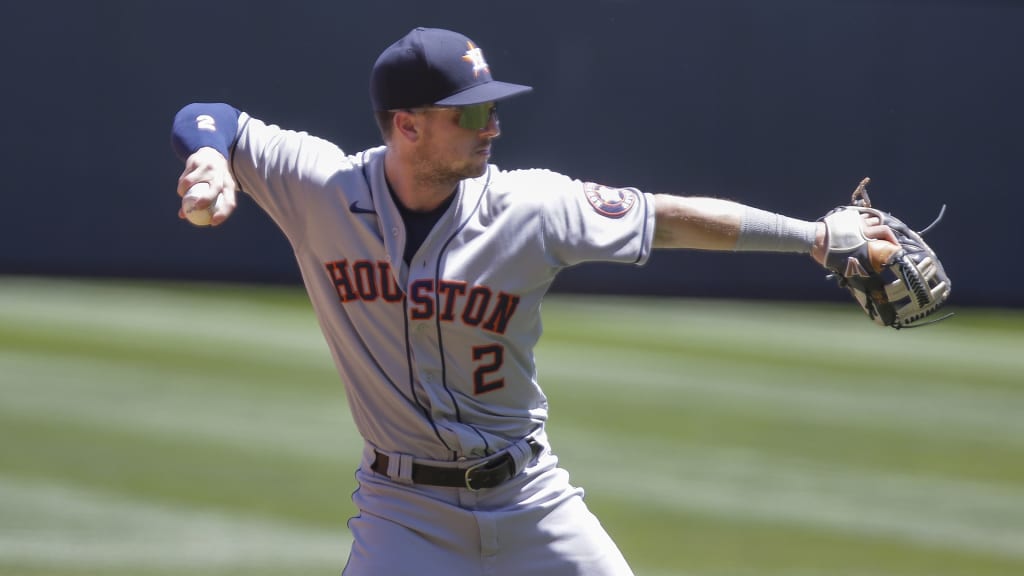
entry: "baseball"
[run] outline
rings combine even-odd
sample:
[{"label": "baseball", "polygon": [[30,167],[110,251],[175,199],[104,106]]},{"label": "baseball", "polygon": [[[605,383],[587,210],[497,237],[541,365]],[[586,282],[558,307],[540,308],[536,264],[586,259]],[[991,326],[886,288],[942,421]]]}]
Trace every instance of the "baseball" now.
[{"label": "baseball", "polygon": [[213,215],[222,198],[222,194],[217,194],[208,207],[200,209],[196,207],[196,203],[201,199],[206,198],[211,198],[211,189],[209,184],[205,182],[201,182],[192,186],[182,199],[182,211],[189,222],[196,226],[209,226]]}]

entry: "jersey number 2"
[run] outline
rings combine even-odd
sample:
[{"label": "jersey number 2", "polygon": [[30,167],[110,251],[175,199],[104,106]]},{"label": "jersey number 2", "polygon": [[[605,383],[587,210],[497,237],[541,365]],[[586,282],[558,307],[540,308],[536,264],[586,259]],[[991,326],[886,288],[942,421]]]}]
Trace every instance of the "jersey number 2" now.
[{"label": "jersey number 2", "polygon": [[504,379],[499,377],[488,381],[488,377],[492,375],[502,367],[504,360],[504,348],[501,344],[472,347],[472,356],[474,361],[483,361],[475,370],[473,374],[474,388],[474,393],[478,395],[496,390],[504,387],[505,383]]}]

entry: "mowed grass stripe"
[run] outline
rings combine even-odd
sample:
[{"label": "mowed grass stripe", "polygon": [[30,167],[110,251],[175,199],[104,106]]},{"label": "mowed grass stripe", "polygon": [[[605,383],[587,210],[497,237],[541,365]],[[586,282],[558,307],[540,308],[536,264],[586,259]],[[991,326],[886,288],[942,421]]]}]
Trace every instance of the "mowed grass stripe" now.
[{"label": "mowed grass stripe", "polygon": [[[1023,399],[1002,390],[983,389],[972,395],[970,385],[937,387],[930,391],[926,382],[910,382],[882,392],[860,385],[861,375],[827,374],[795,365],[792,369],[738,362],[730,364],[717,359],[657,352],[627,345],[595,348],[561,342],[544,344],[538,354],[542,379],[551,402],[552,426],[611,429],[625,437],[662,438],[667,441],[706,442],[725,446],[734,445],[784,456],[812,458],[825,462],[848,462],[897,472],[935,474],[1017,486],[1024,485],[1024,456]],[[629,358],[610,362],[606,358]],[[817,384],[827,377],[828,385]]]},{"label": "mowed grass stripe", "polygon": [[[880,389],[914,380],[1008,391],[1019,396],[1022,384],[1024,329],[988,331],[977,325],[989,312],[960,311],[954,323],[929,328],[895,331],[874,326],[859,312],[849,306],[813,305],[650,298],[630,300],[589,296],[573,296],[545,309],[545,342],[567,341],[580,345],[624,346],[662,353],[786,368],[795,365],[818,369],[833,376],[860,375],[863,386]],[[1023,324],[1022,314],[1006,312],[1003,319],[1015,317]],[[823,378],[819,384],[828,386],[831,378]],[[612,355],[607,362],[626,358]]]},{"label": "mowed grass stripe", "polygon": [[169,506],[127,497],[122,493],[110,493],[53,483],[26,482],[0,478],[0,551],[0,566],[21,564],[102,573],[108,569],[147,567],[151,569],[188,569],[267,567],[320,567],[320,573],[336,572],[347,556],[351,538],[344,529],[318,529],[238,514],[226,514],[181,505]]},{"label": "mowed grass stripe", "polygon": [[133,499],[146,499],[169,506],[177,504],[208,508],[228,513],[235,511],[268,518],[329,527],[341,523],[353,512],[348,496],[354,487],[352,469],[341,458],[333,462],[263,449],[255,443],[247,449],[204,442],[188,437],[175,438],[139,430],[130,431],[101,425],[38,419],[4,413],[0,422],[0,450],[3,460],[0,476],[17,479],[75,483],[87,489],[122,493]]},{"label": "mowed grass stripe", "polygon": [[[699,510],[680,511],[636,506],[633,502],[619,500],[599,490],[591,490],[588,497],[590,505],[630,559],[638,576],[654,574],[694,574],[722,576],[772,575],[785,576],[907,576],[912,575],[945,576],[983,575],[990,576],[1019,576],[1022,564],[1019,559],[923,543],[909,543],[905,538],[893,538],[882,531],[856,534],[848,531],[823,530],[812,525],[757,519],[748,514],[740,518],[731,518],[718,512],[704,513]],[[756,500],[757,493],[748,497]]]},{"label": "mowed grass stripe", "polygon": [[[743,362],[676,349],[671,352],[661,352],[640,346],[546,342],[539,353],[542,377],[560,384],[570,381],[620,402],[684,405],[697,401],[704,403],[717,402],[740,407],[749,405],[794,419],[832,422],[847,421],[853,424],[916,430],[929,434],[965,435],[1024,447],[1024,418],[1017,417],[1024,412],[1024,393],[1015,395],[1004,391],[976,390],[967,385],[955,386],[950,380],[931,386],[926,377],[891,382],[888,389],[867,391],[859,388],[860,382],[870,377],[865,374],[845,374],[822,370],[796,362],[781,368],[749,361]],[[627,354],[629,361],[605,362],[581,371],[593,357],[608,358]],[[647,394],[637,394],[638,387]],[[877,379],[886,379],[883,372]]]},{"label": "mowed grass stripe", "polygon": [[[123,430],[127,433],[140,432],[261,452],[281,452],[334,462],[347,451],[357,456],[363,444],[352,424],[341,386],[334,375],[333,385],[317,391],[306,386],[300,396],[287,386],[253,386],[258,375],[242,371],[232,380],[195,371],[191,365],[172,371],[77,357],[55,359],[38,355],[0,352],[0,372],[11,378],[4,386],[5,400],[0,406],[0,414],[66,422]],[[324,380],[330,382],[332,374],[326,374]]]},{"label": "mowed grass stripe", "polygon": [[278,379],[305,383],[316,375],[333,374],[332,361],[308,303],[291,291],[292,305],[281,305],[288,300],[266,298],[262,288],[226,293],[222,287],[201,291],[184,287],[179,293],[163,285],[119,285],[102,282],[69,281],[67,285],[29,280],[12,281],[0,283],[0,342],[4,349],[110,359],[121,363],[177,369],[188,365],[208,373],[262,371]]},{"label": "mowed grass stripe", "polygon": [[[611,322],[603,331],[593,317],[629,315],[632,306],[613,299],[575,297],[553,310],[548,307],[548,329],[538,351],[541,380],[552,402],[553,425],[613,427],[622,433],[722,443],[831,461],[849,460],[899,471],[949,474],[1020,485],[1024,480],[1024,385],[1018,381],[988,386],[991,374],[980,364],[970,379],[961,380],[956,374],[892,376],[886,366],[862,365],[850,372],[830,365],[824,352],[804,353],[821,347],[820,329],[812,321],[809,336],[801,326],[791,325],[770,336],[761,334],[766,346],[780,353],[750,355],[746,329],[733,342],[721,339],[721,325],[712,303],[706,306],[686,301],[664,301],[663,309],[654,314],[655,303],[641,299],[634,321]],[[911,340],[901,353],[905,366],[931,365],[930,346]],[[739,302],[729,307],[747,311],[746,317],[766,320],[780,314],[774,304],[759,306]],[[992,348],[1014,349],[1015,333],[997,330]],[[860,346],[843,344],[827,355],[869,357]],[[995,371],[1014,365],[1024,374],[1024,356],[1007,352]],[[648,343],[662,335],[674,345]],[[822,316],[827,320],[837,312],[828,306]],[[860,328],[892,334],[861,322]],[[957,328],[951,321],[932,330]],[[941,340],[958,341],[954,336],[944,335]],[[584,342],[577,342],[578,333],[585,332]],[[732,323],[748,324],[746,318]]]},{"label": "mowed grass stripe", "polygon": [[[829,466],[807,460],[774,458],[759,453],[705,445],[670,445],[656,441],[645,444],[617,439],[613,433],[595,434],[591,429],[582,436],[578,430],[561,434],[571,455],[570,468],[586,487],[632,506],[657,511],[695,512],[737,520],[757,520],[867,536],[883,535],[903,541],[1024,560],[1024,489],[922,476],[904,476],[849,466]],[[607,455],[628,453],[636,460],[644,463],[642,475],[630,467],[607,467]]]}]

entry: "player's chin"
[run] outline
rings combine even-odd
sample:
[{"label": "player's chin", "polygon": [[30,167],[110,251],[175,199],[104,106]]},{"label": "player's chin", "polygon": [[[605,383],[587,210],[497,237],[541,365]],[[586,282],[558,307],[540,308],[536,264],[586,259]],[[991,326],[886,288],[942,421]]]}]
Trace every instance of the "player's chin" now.
[{"label": "player's chin", "polygon": [[472,162],[466,165],[463,171],[463,178],[476,178],[482,176],[486,171],[487,167],[487,163],[489,156],[485,156],[479,159],[476,159]]}]

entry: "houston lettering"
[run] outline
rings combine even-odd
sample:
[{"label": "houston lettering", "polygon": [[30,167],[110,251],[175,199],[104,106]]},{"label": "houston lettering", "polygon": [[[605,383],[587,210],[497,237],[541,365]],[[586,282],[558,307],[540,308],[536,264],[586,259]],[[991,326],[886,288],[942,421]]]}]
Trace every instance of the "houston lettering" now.
[{"label": "houston lettering", "polygon": [[[499,292],[495,293],[489,286],[471,285],[465,282],[427,278],[413,281],[409,287],[409,314],[411,320],[423,321],[437,317],[443,322],[459,321],[466,325],[476,327],[499,334],[504,334],[520,300],[520,296]],[[350,263],[346,260],[325,263],[326,270],[336,289],[340,302],[347,303],[355,301],[372,302],[380,300],[390,303],[401,303],[404,296],[393,275],[390,263],[383,261],[374,262],[362,260]]]}]

